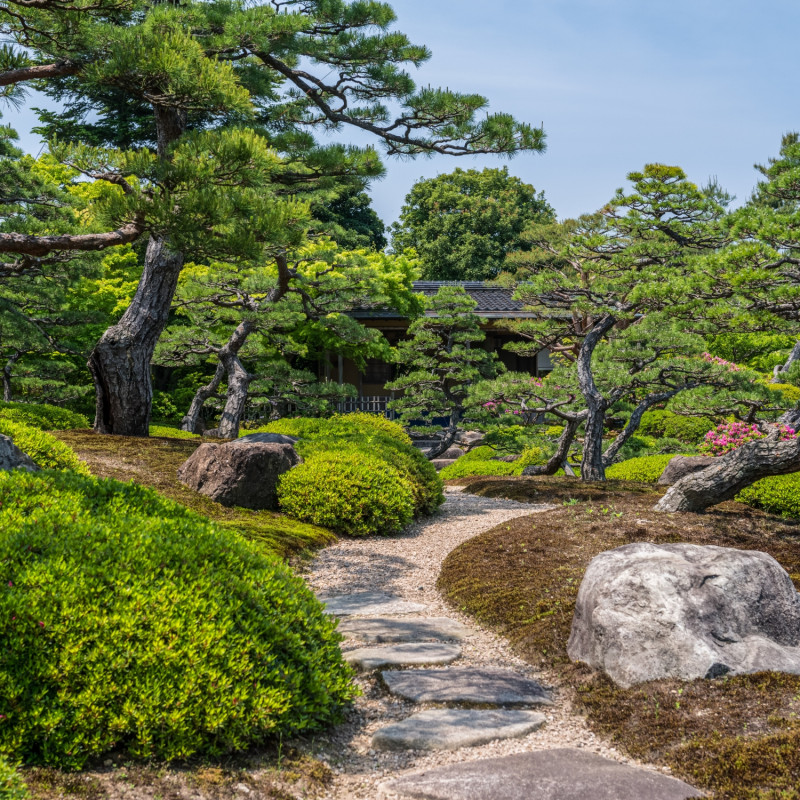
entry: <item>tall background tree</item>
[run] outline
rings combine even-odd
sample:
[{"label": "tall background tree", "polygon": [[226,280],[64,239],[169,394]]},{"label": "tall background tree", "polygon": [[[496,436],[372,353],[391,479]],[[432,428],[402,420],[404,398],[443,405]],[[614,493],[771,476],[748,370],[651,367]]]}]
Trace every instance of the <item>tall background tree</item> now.
[{"label": "tall background tree", "polygon": [[390,155],[508,153],[544,149],[544,132],[503,114],[481,116],[488,105],[483,97],[430,88],[418,90],[404,67],[422,65],[430,53],[390,28],[396,18],[389,4],[359,0],[289,0],[285,2],[189,2],[178,5],[119,0],[11,0],[0,9],[0,35],[13,44],[0,50],[0,83],[7,98],[21,103],[20,92],[33,81],[65,106],[65,114],[51,111],[43,119],[49,131],[61,138],[51,151],[90,180],[112,184],[118,191],[102,198],[92,213],[105,227],[97,232],[29,233],[23,229],[0,233],[0,253],[10,254],[9,268],[21,274],[63,255],[146,241],[140,282],[129,307],[98,341],[89,360],[96,387],[96,431],[147,436],[152,398],[150,367],[157,341],[167,322],[183,262],[261,260],[298,220],[297,206],[286,195],[349,178],[362,180],[381,173],[381,164],[374,150],[318,146],[308,130],[353,127],[373,134]]},{"label": "tall background tree", "polygon": [[541,192],[537,193],[534,187],[509,174],[507,169],[487,168],[481,171],[457,169],[451,173],[417,181],[407,196],[398,221],[392,227],[392,246],[397,251],[412,247],[419,254],[422,264],[422,277],[427,280],[462,280],[479,281],[496,278],[506,267],[506,254],[527,246],[521,234],[533,222],[541,223],[555,220],[555,214]]}]

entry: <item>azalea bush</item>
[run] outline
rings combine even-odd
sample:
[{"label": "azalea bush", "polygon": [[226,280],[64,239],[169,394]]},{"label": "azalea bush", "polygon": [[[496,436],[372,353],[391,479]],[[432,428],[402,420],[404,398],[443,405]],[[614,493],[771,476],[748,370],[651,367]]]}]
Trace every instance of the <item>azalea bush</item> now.
[{"label": "azalea bush", "polygon": [[[767,435],[761,431],[757,425],[740,422],[731,422],[718,425],[715,429],[708,431],[699,449],[703,455],[716,456],[721,456],[747,443],[763,437]],[[796,438],[797,434],[793,428],[786,426],[780,426],[782,441]]]},{"label": "azalea bush", "polygon": [[82,462],[71,448],[48,433],[35,427],[0,416],[0,434],[10,437],[16,446],[30,457],[40,468],[72,471],[87,477],[90,473],[86,464]]},{"label": "azalea bush", "polygon": [[7,402],[0,402],[0,418],[24,424],[45,431],[56,430],[84,429],[90,427],[88,418],[81,414],[56,406],[46,404]]}]

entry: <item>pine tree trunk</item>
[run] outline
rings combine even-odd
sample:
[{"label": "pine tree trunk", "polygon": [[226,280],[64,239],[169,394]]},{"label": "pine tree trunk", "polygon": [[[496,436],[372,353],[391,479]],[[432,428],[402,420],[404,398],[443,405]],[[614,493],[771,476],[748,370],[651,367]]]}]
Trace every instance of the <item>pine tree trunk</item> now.
[{"label": "pine tree trunk", "polygon": [[548,475],[553,475],[567,464],[567,460],[570,448],[574,440],[581,423],[585,418],[585,413],[573,419],[567,420],[558,441],[556,451],[546,464],[542,465],[533,465],[525,468],[522,474],[525,476]]},{"label": "pine tree trunk", "polygon": [[792,364],[800,360],[800,340],[794,346],[784,365],[777,365],[773,370],[773,376],[772,383],[780,383],[780,379],[782,374],[788,371]]},{"label": "pine tree trunk", "polygon": [[672,512],[701,512],[709,507],[733,498],[742,490],[763,477],[800,471],[800,438],[780,442],[780,429],[776,427],[768,436],[748,443],[717,459],[715,463],[698,472],[686,476],[673,485],[655,507],[655,511]]},{"label": "pine tree trunk", "polygon": [[181,421],[181,430],[196,434],[202,433],[200,419],[203,408],[206,401],[217,393],[222,380],[225,374],[225,369],[222,362],[218,362],[215,373],[210,382],[206,384],[198,389],[186,414]]},{"label": "pine tree trunk", "polygon": [[430,460],[436,459],[443,453],[447,451],[454,443],[459,431],[459,425],[463,415],[460,410],[455,410],[451,415],[448,427],[443,431],[441,441],[428,450],[425,456]]},{"label": "pine tree trunk", "polygon": [[222,438],[237,438],[248,395],[249,385],[255,377],[246,371],[237,355],[225,355],[223,362],[227,375],[228,387],[226,403],[218,427],[212,431],[208,431],[207,435]]},{"label": "pine tree trunk", "polygon": [[3,392],[3,401],[8,403],[12,402],[12,371],[14,366],[20,357],[22,353],[15,353],[14,355],[10,356],[3,368],[2,372]]},{"label": "pine tree trunk", "polygon": [[150,365],[157,341],[167,323],[173,297],[184,261],[183,253],[173,253],[163,239],[151,238],[147,247],[143,272],[134,298],[118,323],[105,332],[89,356],[88,366],[94,379],[96,392],[96,412],[94,428],[99,433],[129,436],[148,436],[152,399]]},{"label": "pine tree trunk", "polygon": [[[184,261],[184,254],[172,250],[164,238],[151,236],[147,246],[142,274],[133,300],[119,321],[105,332],[89,356],[88,366],[95,382],[96,408],[94,428],[98,433],[148,437],[152,400],[152,391],[150,367],[156,344],[167,323],[178,280]],[[186,127],[185,113],[173,108],[154,107],[158,156],[167,159],[169,145],[178,139]]]}]

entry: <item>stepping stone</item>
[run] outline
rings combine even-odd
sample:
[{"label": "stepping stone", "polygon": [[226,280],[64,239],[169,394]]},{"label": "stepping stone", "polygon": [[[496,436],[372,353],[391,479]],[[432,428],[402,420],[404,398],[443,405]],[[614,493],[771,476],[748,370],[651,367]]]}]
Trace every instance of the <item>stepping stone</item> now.
[{"label": "stepping stone", "polygon": [[345,620],[338,627],[339,632],[351,637],[374,643],[441,641],[463,640],[471,630],[460,622],[447,618],[415,618],[395,619],[388,617],[371,617]]},{"label": "stepping stone", "polygon": [[382,673],[382,679],[391,693],[415,702],[463,703],[491,705],[517,705],[552,704],[551,698],[539,683],[510,671],[498,669],[456,668],[444,670],[429,669],[405,671],[387,671]]},{"label": "stepping stone", "polygon": [[336,616],[358,615],[362,616],[399,615],[420,613],[426,610],[426,605],[404,601],[399,597],[383,593],[367,592],[360,592],[351,594],[339,595],[319,595],[318,599],[325,604],[327,613]]},{"label": "stepping stone", "polygon": [[621,764],[579,749],[563,748],[475,761],[447,766],[409,775],[381,784],[380,793],[388,792],[413,800],[683,800],[706,796],[682,781],[654,772]]},{"label": "stepping stone", "polygon": [[461,647],[453,644],[425,643],[407,643],[389,647],[373,648],[363,648],[344,653],[344,659],[352,665],[366,671],[387,667],[420,666],[443,664],[448,664],[457,659],[461,654]]},{"label": "stepping stone", "polygon": [[480,745],[499,739],[518,738],[538,729],[545,723],[545,716],[539,712],[516,710],[492,710],[444,709],[419,712],[402,721],[378,730],[372,737],[373,748],[385,750],[401,750],[410,749],[428,751],[453,750]]}]

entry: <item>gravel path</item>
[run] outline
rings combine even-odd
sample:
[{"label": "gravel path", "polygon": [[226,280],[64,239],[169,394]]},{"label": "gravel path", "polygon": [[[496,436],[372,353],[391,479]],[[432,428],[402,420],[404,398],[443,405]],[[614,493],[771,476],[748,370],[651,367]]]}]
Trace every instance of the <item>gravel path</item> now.
[{"label": "gravel path", "polygon": [[[376,675],[361,676],[357,681],[364,694],[355,703],[343,724],[310,742],[314,754],[332,767],[336,777],[325,797],[334,800],[377,800],[379,783],[402,774],[441,765],[557,747],[581,747],[625,763],[632,763],[589,730],[582,718],[573,712],[548,675],[534,672],[529,664],[514,656],[503,639],[477,626],[473,620],[450,609],[434,587],[445,556],[461,543],[508,520],[549,510],[550,506],[526,504],[463,494],[458,488],[448,489],[446,502],[435,516],[422,521],[398,537],[343,540],[321,552],[312,565],[306,579],[317,593],[334,594],[370,591],[397,595],[408,601],[427,604],[425,616],[454,618],[466,624],[473,630],[463,643],[463,654],[452,667],[479,666],[512,669],[537,680],[554,691],[555,705],[538,709],[546,713],[547,725],[523,738],[492,742],[487,745],[448,752],[380,752],[371,749],[370,739],[375,730],[430,706],[413,704],[389,695]],[[349,639],[342,644],[346,652],[364,645]]]}]

